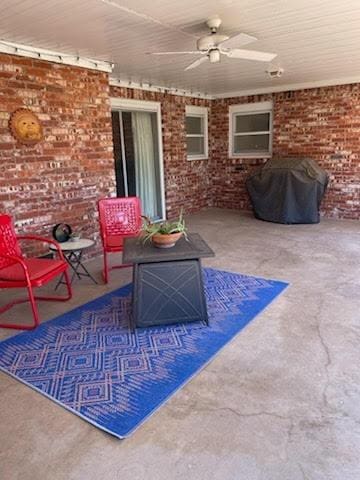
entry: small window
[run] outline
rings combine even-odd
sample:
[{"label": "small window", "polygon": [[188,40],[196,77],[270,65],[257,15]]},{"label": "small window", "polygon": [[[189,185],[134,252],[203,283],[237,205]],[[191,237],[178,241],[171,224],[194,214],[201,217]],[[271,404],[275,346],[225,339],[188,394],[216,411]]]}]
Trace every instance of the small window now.
[{"label": "small window", "polygon": [[230,127],[229,136],[229,155],[232,157],[270,157],[272,150],[272,102],[261,102],[257,103],[231,106],[229,111],[230,119],[229,123]]},{"label": "small window", "polygon": [[187,160],[208,159],[208,119],[207,108],[201,107],[186,106],[186,112],[185,123],[186,133],[187,155]]}]

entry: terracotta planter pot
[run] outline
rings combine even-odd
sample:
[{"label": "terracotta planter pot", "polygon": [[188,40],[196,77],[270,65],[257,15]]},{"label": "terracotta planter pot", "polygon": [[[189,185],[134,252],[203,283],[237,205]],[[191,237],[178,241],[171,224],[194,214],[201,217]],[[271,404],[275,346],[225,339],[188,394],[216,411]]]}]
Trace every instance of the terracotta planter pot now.
[{"label": "terracotta planter pot", "polygon": [[157,234],[153,235],[152,239],[153,245],[159,248],[170,248],[174,246],[178,240],[182,237],[183,233],[179,232],[180,233],[164,234]]}]

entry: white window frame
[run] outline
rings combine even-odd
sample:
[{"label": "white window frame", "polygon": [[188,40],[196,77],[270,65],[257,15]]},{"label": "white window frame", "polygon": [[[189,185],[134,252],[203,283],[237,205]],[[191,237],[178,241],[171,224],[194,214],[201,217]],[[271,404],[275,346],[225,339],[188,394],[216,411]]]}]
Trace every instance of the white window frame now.
[{"label": "white window frame", "polygon": [[[264,102],[260,102],[245,104],[233,105],[229,107],[229,158],[270,158],[272,155],[273,131],[273,105],[272,101],[268,101]],[[235,133],[236,117],[240,115],[262,114],[264,113],[269,113],[269,130],[267,131],[246,132],[242,133]],[[239,153],[234,152],[234,136],[259,135],[269,134],[269,150],[263,152],[259,151]]]},{"label": "white window frame", "polygon": [[132,111],[140,111],[153,112],[157,114],[158,145],[159,153],[159,163],[160,183],[160,187],[162,218],[157,221],[162,221],[166,220],[166,208],[165,187],[164,164],[162,129],[161,102],[156,102],[140,100],[127,99],[119,97],[111,97],[110,100],[111,110]]},{"label": "white window frame", "polygon": [[[185,123],[185,130],[186,138],[191,137],[199,137],[204,138],[204,154],[195,154],[191,155],[187,154],[187,161],[200,160],[208,160],[208,110],[206,107],[190,106],[186,106],[185,117],[199,117],[203,118],[204,131],[204,135],[196,134],[187,134],[186,129],[186,120]],[[187,143],[186,145],[186,152],[187,150]]]}]

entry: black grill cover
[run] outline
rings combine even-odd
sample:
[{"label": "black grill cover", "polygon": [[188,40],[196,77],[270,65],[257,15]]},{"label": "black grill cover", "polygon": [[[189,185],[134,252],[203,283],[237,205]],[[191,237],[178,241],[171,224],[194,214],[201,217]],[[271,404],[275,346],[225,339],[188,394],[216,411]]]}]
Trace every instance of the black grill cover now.
[{"label": "black grill cover", "polygon": [[328,183],[328,175],[314,160],[305,158],[293,158],[275,159],[270,160],[257,172],[246,180],[246,184],[256,217],[263,220],[279,223],[291,224],[302,223],[318,223],[320,219],[319,211],[321,201]]}]

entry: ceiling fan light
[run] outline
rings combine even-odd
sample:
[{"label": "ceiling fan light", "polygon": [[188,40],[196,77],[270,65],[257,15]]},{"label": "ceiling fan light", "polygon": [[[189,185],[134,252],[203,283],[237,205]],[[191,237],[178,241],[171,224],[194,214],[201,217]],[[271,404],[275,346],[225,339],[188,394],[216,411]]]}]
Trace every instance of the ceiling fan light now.
[{"label": "ceiling fan light", "polygon": [[209,51],[209,58],[211,63],[216,63],[220,61],[220,51],[216,49]]}]

